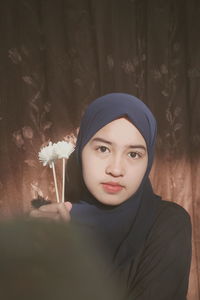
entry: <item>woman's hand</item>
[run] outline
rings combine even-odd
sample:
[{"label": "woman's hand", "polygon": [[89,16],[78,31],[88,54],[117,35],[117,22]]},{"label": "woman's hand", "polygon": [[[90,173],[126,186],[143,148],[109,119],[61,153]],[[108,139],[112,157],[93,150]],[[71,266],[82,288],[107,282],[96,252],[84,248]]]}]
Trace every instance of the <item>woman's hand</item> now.
[{"label": "woman's hand", "polygon": [[30,217],[37,218],[49,219],[51,220],[69,222],[70,220],[70,211],[72,207],[72,204],[69,202],[65,202],[63,203],[54,203],[42,206],[37,209],[35,209],[31,210],[30,215]]}]

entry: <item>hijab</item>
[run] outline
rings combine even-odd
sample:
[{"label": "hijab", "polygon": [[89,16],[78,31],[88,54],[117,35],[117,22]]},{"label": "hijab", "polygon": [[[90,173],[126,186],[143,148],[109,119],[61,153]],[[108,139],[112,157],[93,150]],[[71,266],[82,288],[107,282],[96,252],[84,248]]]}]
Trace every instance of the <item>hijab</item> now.
[{"label": "hijab", "polygon": [[154,116],[145,104],[140,100],[132,95],[121,93],[110,93],[98,98],[89,105],[84,114],[81,123],[76,146],[75,153],[80,170],[81,168],[81,156],[83,148],[96,133],[103,127],[109,123],[119,118],[124,117],[128,119],[139,131],[143,137],[146,143],[148,156],[148,162],[145,174],[137,191],[131,197],[121,204],[116,206],[110,206],[101,203],[92,196],[85,186],[79,202],[73,205],[71,212],[72,219],[83,227],[89,228],[94,234],[104,245],[110,260],[112,272],[126,273],[127,281],[134,276],[134,270],[132,270],[132,276],[128,275],[130,268],[137,256],[147,236],[153,222],[158,205],[159,197],[154,194],[148,177],[153,163],[154,151],[156,135],[156,122]]}]

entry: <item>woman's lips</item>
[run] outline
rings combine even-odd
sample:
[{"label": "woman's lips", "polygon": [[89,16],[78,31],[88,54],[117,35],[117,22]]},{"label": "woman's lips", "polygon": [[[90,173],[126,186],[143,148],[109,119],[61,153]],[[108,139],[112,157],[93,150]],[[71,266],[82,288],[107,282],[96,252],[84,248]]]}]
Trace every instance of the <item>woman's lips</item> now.
[{"label": "woman's lips", "polygon": [[114,194],[120,192],[123,188],[124,187],[120,185],[120,184],[112,182],[105,182],[107,183],[102,183],[103,188],[107,193]]}]

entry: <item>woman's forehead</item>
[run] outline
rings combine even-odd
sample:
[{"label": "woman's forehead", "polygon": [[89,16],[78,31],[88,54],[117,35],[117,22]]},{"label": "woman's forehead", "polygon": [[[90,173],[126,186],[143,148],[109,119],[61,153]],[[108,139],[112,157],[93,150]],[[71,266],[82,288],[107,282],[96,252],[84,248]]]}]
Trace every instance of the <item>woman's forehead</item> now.
[{"label": "woman's forehead", "polygon": [[97,131],[94,135],[90,140],[100,139],[105,140],[109,143],[129,145],[136,145],[134,144],[142,145],[146,147],[146,143],[142,135],[133,123],[128,120],[127,118],[121,117],[110,122]]}]

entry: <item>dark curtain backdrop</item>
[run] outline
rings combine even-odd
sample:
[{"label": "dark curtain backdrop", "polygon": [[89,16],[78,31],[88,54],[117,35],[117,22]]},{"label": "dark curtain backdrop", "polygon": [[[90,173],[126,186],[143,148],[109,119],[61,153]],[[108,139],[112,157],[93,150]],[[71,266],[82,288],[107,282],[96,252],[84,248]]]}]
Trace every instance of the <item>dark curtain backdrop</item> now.
[{"label": "dark curtain backdrop", "polygon": [[200,0],[77,0],[1,0],[0,5],[0,154],[0,214],[2,218],[11,217],[29,211],[31,199],[38,194],[55,200],[55,194],[51,170],[42,166],[37,157],[39,149],[50,140],[54,142],[64,139],[68,139],[70,134],[75,140],[76,132],[83,110],[94,98],[109,92],[118,91],[130,93],[139,97],[149,106],[156,116],[159,128],[155,162],[151,175],[155,190],[165,199],[179,203],[191,214],[193,225],[193,255],[188,300],[200,300],[199,284],[200,264],[200,191],[199,187],[200,175],[200,31]]}]

